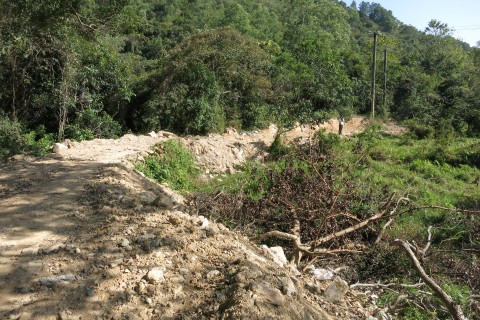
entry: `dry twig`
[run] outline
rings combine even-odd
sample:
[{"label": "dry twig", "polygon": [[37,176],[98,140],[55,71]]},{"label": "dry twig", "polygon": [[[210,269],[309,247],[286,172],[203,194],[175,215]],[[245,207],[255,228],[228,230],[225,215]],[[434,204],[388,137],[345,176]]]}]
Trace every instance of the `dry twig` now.
[{"label": "dry twig", "polygon": [[444,304],[447,308],[449,312],[455,320],[467,320],[460,306],[453,301],[452,297],[447,294],[432,278],[428,276],[419,261],[412,249],[413,246],[407,241],[398,239],[394,241],[398,245],[406,252],[411,262],[415,268],[418,272],[422,280],[433,290],[435,294]]}]

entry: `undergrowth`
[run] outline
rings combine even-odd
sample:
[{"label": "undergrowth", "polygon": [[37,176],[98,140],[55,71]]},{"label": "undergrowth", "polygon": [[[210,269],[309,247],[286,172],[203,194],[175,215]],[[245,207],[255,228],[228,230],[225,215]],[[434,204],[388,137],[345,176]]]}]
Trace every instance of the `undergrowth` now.
[{"label": "undergrowth", "polygon": [[29,130],[20,123],[0,116],[0,163],[12,155],[22,153],[37,156],[43,155],[49,152],[53,143],[55,142],[55,138],[53,134],[47,134],[45,128],[42,124],[33,130]]},{"label": "undergrowth", "polygon": [[[220,176],[207,182],[198,183],[199,170],[194,165],[193,158],[178,142],[168,141],[157,147],[154,155],[137,165],[138,169],[160,182],[166,182],[176,189],[195,191],[189,199],[195,211],[253,236],[272,230],[291,232],[293,219],[300,221],[302,242],[311,244],[321,237],[343,229],[369,217],[381,209],[389,195],[395,192],[395,199],[406,198],[404,214],[397,217],[380,244],[372,245],[384,222],[373,224],[370,229],[361,230],[341,239],[334,239],[327,244],[329,248],[362,245],[369,248],[365,253],[343,255],[339,261],[349,264],[352,271],[344,277],[348,281],[378,281],[412,283],[418,281],[418,275],[410,265],[406,256],[390,243],[395,238],[414,241],[421,247],[426,243],[427,227],[432,226],[433,238],[429,255],[423,262],[426,269],[436,277],[443,288],[471,315],[470,294],[480,290],[480,255],[480,224],[478,215],[455,213],[454,208],[480,210],[480,140],[463,138],[433,139],[420,135],[394,136],[383,134],[381,126],[374,126],[353,137],[342,140],[336,135],[319,132],[309,144],[284,146],[279,136],[272,145],[270,161],[264,164],[244,163],[234,175]],[[410,298],[398,313],[398,319],[447,319],[446,314],[438,311],[442,309],[441,302],[432,297],[427,287],[421,289],[397,290],[397,294],[406,293]],[[281,245],[289,253],[290,242],[271,239],[265,242],[268,246]],[[380,298],[386,303],[396,295],[385,295]],[[442,206],[445,210],[434,209],[428,206]]]},{"label": "undergrowth", "polygon": [[183,192],[192,190],[200,174],[200,172],[195,162],[194,158],[179,141],[173,140],[168,140],[156,145],[153,149],[153,154],[149,156],[145,157],[144,161],[135,165],[135,168],[143,173],[150,178],[155,180],[160,183],[166,183],[172,188]]},{"label": "undergrowth", "polygon": [[[429,131],[402,136],[383,135],[381,126],[372,126],[360,134],[348,139],[341,139],[336,135],[319,133],[314,143],[301,146],[286,146],[277,138],[272,146],[271,162],[264,164],[246,164],[238,174],[220,180],[209,195],[197,195],[194,200],[200,212],[252,235],[273,230],[288,232],[292,229],[291,218],[292,214],[299,216],[302,223],[302,239],[311,239],[348,226],[353,221],[338,220],[334,224],[326,219],[332,206],[332,194],[339,194],[338,204],[333,206],[335,213],[348,212],[358,219],[364,219],[376,212],[388,194],[395,192],[397,198],[407,198],[410,205],[480,210],[480,146],[480,140],[455,137],[431,139]],[[480,290],[480,282],[476,275],[480,271],[479,256],[480,249],[478,216],[474,216],[430,208],[410,210],[407,214],[397,217],[387,234],[383,245],[371,245],[375,235],[371,233],[355,234],[329,246],[333,247],[344,245],[350,242],[367,244],[371,249],[365,254],[344,256],[342,262],[348,262],[354,271],[345,277],[350,281],[398,281],[411,283],[418,280],[418,276],[403,253],[388,241],[398,238],[424,245],[428,226],[433,226],[432,250],[424,266],[436,275],[445,275],[438,281],[468,313],[472,315],[469,298],[471,290]],[[448,319],[447,314],[440,312],[442,304],[432,296],[418,293],[430,291],[427,287],[408,293],[410,298],[398,314],[398,319]],[[288,247],[290,243],[280,240],[268,240],[266,244]],[[372,226],[378,229],[382,224]]]}]

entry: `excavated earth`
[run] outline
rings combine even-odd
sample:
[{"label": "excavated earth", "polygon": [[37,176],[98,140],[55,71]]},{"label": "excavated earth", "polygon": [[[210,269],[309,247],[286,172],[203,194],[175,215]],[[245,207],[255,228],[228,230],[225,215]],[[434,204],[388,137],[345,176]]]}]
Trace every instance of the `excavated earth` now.
[{"label": "excavated earth", "polygon": [[[206,137],[178,137],[166,132],[143,136],[126,135],[116,140],[96,140],[70,143],[68,148],[41,158],[34,158],[18,155],[0,167],[0,319],[280,319],[367,319],[378,310],[368,295],[349,290],[339,278],[321,282],[311,274],[302,274],[281,260],[268,248],[250,242],[247,238],[203,217],[187,214],[180,195],[146,178],[134,169],[133,163],[142,159],[156,143],[172,138],[180,139],[195,155],[206,175],[234,170],[235,165],[248,159],[262,160],[266,154],[265,148],[273,141],[276,130],[272,127],[265,130],[240,134],[233,130],[225,134]],[[344,130],[345,136],[363,130],[367,120],[355,118],[348,122]],[[317,128],[303,127],[287,133],[289,139],[308,139]],[[335,131],[339,124],[334,120],[322,125],[327,131]],[[395,134],[403,129],[392,125],[388,129]]]}]

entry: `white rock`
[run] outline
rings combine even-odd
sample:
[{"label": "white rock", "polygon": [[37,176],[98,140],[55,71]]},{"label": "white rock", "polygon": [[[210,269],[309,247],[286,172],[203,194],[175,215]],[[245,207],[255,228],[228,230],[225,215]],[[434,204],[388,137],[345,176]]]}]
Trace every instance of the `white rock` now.
[{"label": "white rock", "polygon": [[153,131],[148,134],[148,135],[152,137],[157,138],[158,137],[157,133],[156,133]]},{"label": "white rock", "polygon": [[317,279],[321,281],[329,280],[333,279],[334,275],[334,274],[332,271],[325,269],[320,268],[318,269],[315,268],[311,270],[311,272],[314,276]]},{"label": "white rock", "polygon": [[274,262],[281,266],[284,266],[288,261],[286,257],[282,247],[278,246],[274,247],[267,248],[268,250],[271,254],[274,260]]},{"label": "white rock", "polygon": [[160,207],[163,207],[170,210],[178,208],[182,208],[184,203],[184,198],[181,196],[172,191],[165,187],[164,187],[161,194],[154,200],[153,204]]},{"label": "white rock", "polygon": [[348,284],[342,279],[340,277],[336,276],[333,280],[331,284],[327,287],[324,294],[327,299],[328,300],[332,302],[337,302],[342,301],[343,298],[347,292],[348,292],[349,288]]},{"label": "white rock", "polygon": [[201,227],[200,225],[200,229],[206,229],[208,227],[209,223],[208,219],[205,218],[203,221]]},{"label": "white rock", "polygon": [[52,150],[54,153],[61,154],[63,151],[68,150],[68,146],[62,143],[55,143],[52,148]]},{"label": "white rock", "polygon": [[290,278],[285,278],[282,282],[282,292],[284,295],[291,296],[297,293],[297,290],[293,282]]},{"label": "white rock", "polygon": [[219,275],[220,273],[221,272],[217,270],[213,270],[209,272],[208,272],[206,276],[208,280],[209,279],[213,278]]},{"label": "white rock", "polygon": [[161,282],[165,280],[164,273],[163,269],[159,267],[154,267],[147,273],[146,278],[150,283],[157,283]]},{"label": "white rock", "polygon": [[62,243],[56,243],[42,250],[43,253],[47,254],[51,254],[56,253],[65,248],[65,245]]},{"label": "white rock", "polygon": [[119,246],[124,247],[128,247],[130,244],[129,240],[125,238],[121,238],[119,242]]}]

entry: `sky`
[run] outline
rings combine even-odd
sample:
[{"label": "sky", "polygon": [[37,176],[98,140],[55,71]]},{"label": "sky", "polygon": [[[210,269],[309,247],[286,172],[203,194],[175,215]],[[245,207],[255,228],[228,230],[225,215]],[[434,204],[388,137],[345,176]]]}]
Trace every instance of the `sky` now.
[{"label": "sky", "polygon": [[[411,25],[424,32],[430,20],[435,19],[448,24],[449,27],[454,29],[453,36],[462,40],[474,47],[480,39],[480,0],[370,0],[365,2],[373,2],[378,3],[387,10],[391,10],[394,16],[404,24]],[[357,5],[361,2],[357,0]]]}]

